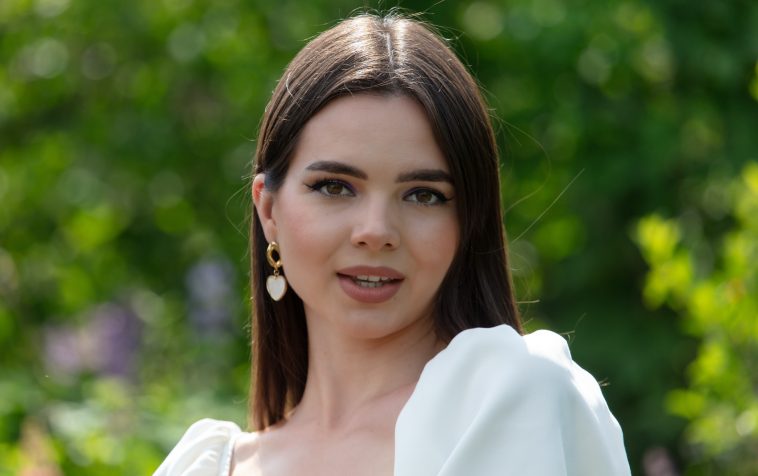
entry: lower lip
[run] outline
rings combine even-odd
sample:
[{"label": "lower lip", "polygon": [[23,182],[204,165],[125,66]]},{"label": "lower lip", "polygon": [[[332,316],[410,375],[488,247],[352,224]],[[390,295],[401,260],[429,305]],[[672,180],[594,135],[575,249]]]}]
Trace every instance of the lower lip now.
[{"label": "lower lip", "polygon": [[354,282],[352,278],[342,275],[338,275],[339,282],[344,292],[350,297],[360,302],[374,304],[383,302],[389,300],[396,294],[400,287],[402,280],[392,281],[377,287],[364,287]]}]

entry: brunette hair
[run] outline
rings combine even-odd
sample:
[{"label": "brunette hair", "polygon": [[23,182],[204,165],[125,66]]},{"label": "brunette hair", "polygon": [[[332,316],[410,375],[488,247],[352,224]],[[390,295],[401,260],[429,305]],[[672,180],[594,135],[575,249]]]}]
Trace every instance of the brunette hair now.
[{"label": "brunette hair", "polygon": [[[385,17],[363,14],[343,21],[310,41],[292,60],[275,89],[261,121],[254,166],[255,173],[264,173],[266,189],[274,193],[284,181],[298,136],[309,119],[333,99],[344,95],[364,93],[404,95],[414,99],[424,107],[438,144],[445,156],[454,184],[460,231],[459,248],[437,294],[433,318],[437,337],[447,342],[464,329],[508,324],[521,333],[521,326],[508,269],[500,200],[498,151],[489,116],[477,84],[465,67],[442,39],[419,21],[392,14]],[[276,423],[302,399],[308,370],[308,340],[303,303],[296,293],[289,291],[280,302],[275,302],[266,295],[265,280],[270,271],[265,255],[267,244],[259,219],[254,211],[251,227],[251,268],[254,309],[252,331],[253,362],[250,410],[251,426],[258,431]]]}]

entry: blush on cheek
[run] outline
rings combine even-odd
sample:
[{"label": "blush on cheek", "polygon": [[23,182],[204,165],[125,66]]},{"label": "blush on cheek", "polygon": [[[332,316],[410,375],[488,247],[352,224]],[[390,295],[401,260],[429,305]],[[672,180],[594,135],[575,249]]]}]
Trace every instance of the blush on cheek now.
[{"label": "blush on cheek", "polygon": [[299,196],[291,196],[279,202],[278,215],[278,235],[284,272],[291,288],[306,302],[311,302],[324,292],[324,286],[328,286],[329,279],[332,275],[332,258],[339,246],[340,236],[339,227],[322,211],[308,205],[308,201]]}]

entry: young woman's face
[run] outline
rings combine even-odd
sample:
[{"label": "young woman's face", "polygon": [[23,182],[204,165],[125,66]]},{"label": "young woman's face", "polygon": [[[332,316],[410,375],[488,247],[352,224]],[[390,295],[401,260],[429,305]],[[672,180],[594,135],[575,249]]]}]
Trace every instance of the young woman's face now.
[{"label": "young woman's face", "polygon": [[336,326],[355,337],[381,338],[412,326],[428,325],[435,296],[456,252],[459,236],[454,190],[445,159],[434,138],[431,127],[421,106],[409,97],[360,94],[335,99],[311,119],[303,130],[283,184],[274,195],[262,190],[262,177],[256,177],[254,195],[266,237],[279,243],[284,273],[291,287],[302,298],[309,321],[317,319]]}]

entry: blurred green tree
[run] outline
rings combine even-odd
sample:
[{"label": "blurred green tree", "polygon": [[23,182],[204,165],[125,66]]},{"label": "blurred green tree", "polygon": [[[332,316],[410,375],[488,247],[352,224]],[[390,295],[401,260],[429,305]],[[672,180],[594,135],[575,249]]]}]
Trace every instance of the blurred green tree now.
[{"label": "blurred green tree", "polygon": [[[687,369],[687,387],[670,391],[666,401],[669,411],[690,421],[685,433],[692,460],[704,474],[758,475],[758,392],[758,243],[758,163],[752,162],[745,167],[739,179],[723,185],[733,223],[714,240],[705,240],[703,236],[692,232],[685,233],[682,220],[666,220],[657,215],[651,215],[638,222],[636,238],[645,259],[650,266],[644,289],[645,300],[652,307],[666,305],[677,311],[681,318],[683,329],[700,340],[696,356]],[[718,248],[711,251],[710,242],[716,242]]]},{"label": "blurred green tree", "polygon": [[[139,0],[135,1],[1,0],[0,9],[0,474],[21,474],[34,468],[77,475],[149,474],[191,421],[207,415],[244,422],[249,354],[246,231],[249,208],[248,175],[257,121],[285,64],[310,37],[361,6],[388,8],[395,4],[341,0],[279,1]],[[574,358],[609,385],[603,390],[621,423],[635,474],[648,448],[666,446],[687,467],[699,454],[677,453],[683,422],[666,414],[663,403],[672,389],[685,384],[684,365],[696,350],[697,336],[683,333],[664,310],[650,311],[638,296],[646,268],[626,230],[655,210],[667,215],[683,209],[682,226],[696,226],[703,214],[715,223],[703,241],[714,239],[729,211],[721,187],[757,150],[758,3],[747,0],[712,2],[646,1],[470,0],[435,3],[407,0],[400,5],[439,25],[480,80],[495,113],[504,150],[503,187],[514,274],[529,328],[546,327],[571,334]]]}]

